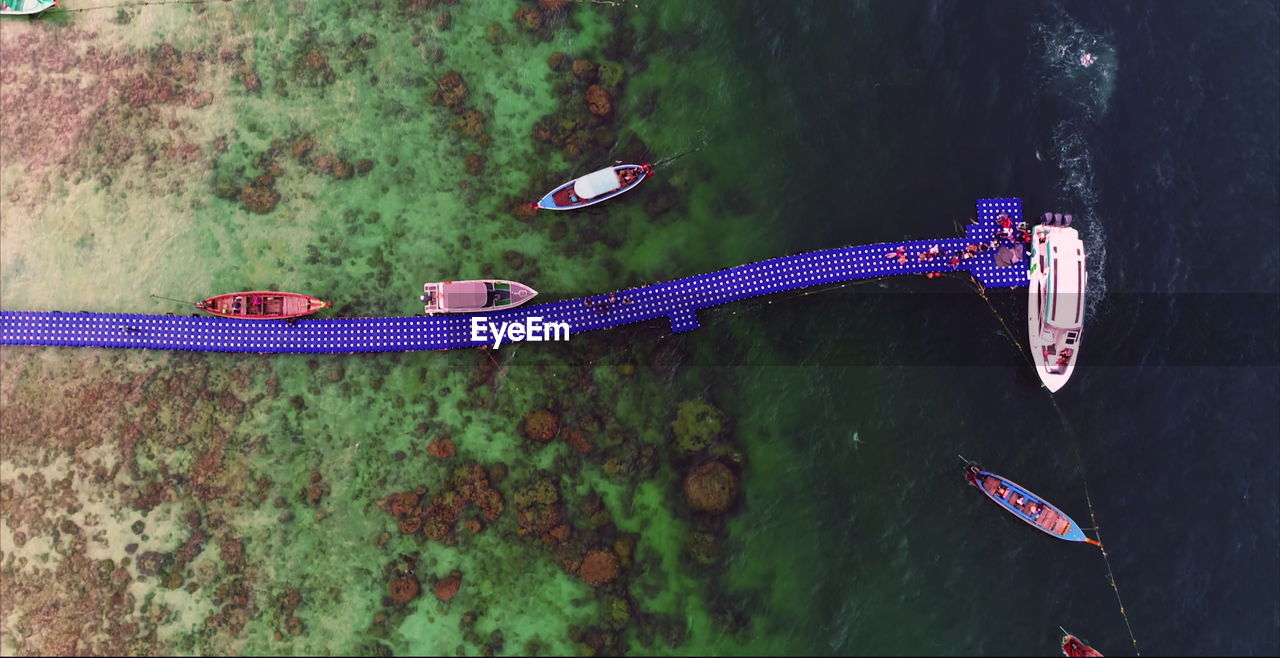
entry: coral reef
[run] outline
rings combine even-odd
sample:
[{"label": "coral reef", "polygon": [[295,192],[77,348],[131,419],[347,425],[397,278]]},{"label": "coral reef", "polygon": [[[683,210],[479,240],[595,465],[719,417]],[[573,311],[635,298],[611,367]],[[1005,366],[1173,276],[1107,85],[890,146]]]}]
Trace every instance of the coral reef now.
[{"label": "coral reef", "polygon": [[601,117],[607,117],[611,115],[613,111],[613,103],[610,95],[602,86],[594,84],[587,88],[584,98],[587,109],[594,115]]},{"label": "coral reef", "polygon": [[[421,503],[427,491],[424,486],[413,492],[391,494],[379,503],[380,507],[396,518],[398,527],[403,534],[415,534],[421,531],[428,540],[449,543],[454,542],[457,523],[469,505],[474,505],[486,521],[494,521],[501,515],[504,505],[502,494],[490,485],[489,474],[477,463],[472,462],[455,468],[450,478],[434,497],[423,507]],[[476,533],[483,529],[482,525],[468,529]]]},{"label": "coral reef", "polygon": [[428,444],[427,453],[431,456],[438,459],[445,459],[454,456],[456,450],[454,442],[450,439],[445,437],[436,437]]},{"label": "coral reef", "polygon": [[716,514],[724,513],[732,504],[736,495],[738,484],[737,478],[729,467],[718,461],[710,461],[688,470],[683,480],[682,487],[689,505],[694,510]]},{"label": "coral reef", "polygon": [[417,579],[411,575],[407,575],[393,579],[389,585],[389,594],[392,600],[397,604],[403,604],[412,600],[417,597],[420,591],[420,585]]},{"label": "coral reef", "polygon": [[579,569],[579,574],[584,581],[594,586],[599,586],[612,581],[619,576],[620,570],[617,556],[610,550],[595,549],[587,552]]},{"label": "coral reef", "polygon": [[461,573],[455,573],[438,580],[434,586],[434,593],[437,599],[441,601],[449,601],[459,592],[462,582]]},{"label": "coral reef", "polygon": [[548,409],[538,409],[526,416],[521,426],[521,432],[527,439],[541,443],[549,442],[558,435],[560,428],[560,418],[556,413]]},{"label": "coral reef", "polygon": [[671,426],[677,450],[684,453],[694,452],[705,449],[719,436],[723,429],[724,417],[722,412],[704,400],[696,399],[683,401],[678,405],[676,417]]}]

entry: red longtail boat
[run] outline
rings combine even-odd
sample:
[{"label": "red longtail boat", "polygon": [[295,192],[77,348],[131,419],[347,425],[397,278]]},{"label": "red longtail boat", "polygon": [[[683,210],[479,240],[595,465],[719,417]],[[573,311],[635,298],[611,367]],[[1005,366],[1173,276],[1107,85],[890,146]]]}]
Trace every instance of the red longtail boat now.
[{"label": "red longtail boat", "polygon": [[314,297],[298,293],[267,291],[251,291],[225,294],[209,298],[195,304],[197,308],[221,317],[245,319],[288,319],[310,314],[332,306],[332,302],[326,302]]},{"label": "red longtail boat", "polygon": [[1086,644],[1078,638],[1063,630],[1063,635],[1061,643],[1062,652],[1064,656],[1079,658],[1103,657],[1101,653]]}]

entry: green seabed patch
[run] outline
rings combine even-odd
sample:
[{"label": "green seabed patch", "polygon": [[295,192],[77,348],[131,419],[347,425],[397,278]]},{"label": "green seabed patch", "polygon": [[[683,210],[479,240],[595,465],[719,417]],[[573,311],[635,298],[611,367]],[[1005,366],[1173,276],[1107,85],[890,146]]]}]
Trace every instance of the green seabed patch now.
[{"label": "green seabed patch", "polygon": [[[482,653],[501,631],[501,652],[577,653],[606,633],[622,633],[633,651],[726,651],[725,605],[706,601],[728,590],[721,566],[737,545],[720,523],[685,512],[679,481],[688,463],[672,464],[668,437],[679,399],[708,395],[699,370],[657,375],[650,367],[666,329],[642,328],[575,340],[560,353],[528,346],[487,355],[479,352],[317,356],[187,355],[111,352],[110,362],[154,377],[126,407],[150,422],[137,455],[138,476],[118,475],[130,491],[181,523],[192,509],[200,518],[142,549],[177,555],[193,536],[204,535],[178,569],[142,576],[130,565],[138,593],[154,592],[145,609],[172,647],[191,653],[375,651],[380,643],[398,652]],[[336,302],[324,315],[399,315],[417,312],[417,291],[425,280],[488,276],[523,280],[553,299],[741,263],[744,253],[774,255],[777,250],[748,229],[751,203],[740,201],[745,176],[720,177],[715,164],[726,156],[747,157],[734,140],[712,141],[701,153],[680,159],[625,197],[587,213],[542,213],[526,224],[511,217],[508,201],[605,164],[534,147],[530,129],[541,116],[561,111],[547,59],[555,52],[621,65],[627,70],[615,133],[642,137],[658,156],[670,156],[699,142],[681,115],[709,95],[661,82],[678,68],[654,57],[648,69],[600,47],[615,30],[606,12],[572,10],[577,29],[557,28],[546,42],[515,27],[509,2],[452,5],[452,28],[434,27],[440,9],[405,17],[394,2],[371,11],[353,5],[256,3],[220,20],[247,37],[213,106],[221,122],[208,141],[206,176],[177,199],[124,189],[137,172],[120,174],[102,195],[115,212],[93,229],[78,222],[63,246],[121,263],[91,272],[106,310],[137,310],[145,287],[180,299],[268,286],[307,292]],[[583,530],[611,523],[637,539],[621,580],[597,589],[566,573],[540,538],[518,535],[514,492],[543,475],[556,481],[567,520]],[[454,546],[403,534],[377,501],[421,486],[437,493],[457,464],[506,464],[506,512],[475,535],[458,524]],[[548,407],[589,437],[593,451],[584,457],[560,437],[543,446],[520,436],[524,416]],[[480,112],[488,142],[457,128],[458,114],[427,101],[449,71],[458,71],[468,88],[466,107]],[[52,250],[22,262],[31,285],[88,289],[90,273],[64,276]],[[176,13],[154,23],[180,48],[200,49],[205,29],[226,8],[216,5],[193,25]],[[403,607],[385,605],[393,562],[416,555],[421,594]],[[130,249],[119,223],[130,213],[152,215],[169,231]],[[459,593],[447,603],[435,600],[430,584],[456,570],[463,572]],[[441,460],[426,454],[430,440],[443,436],[456,443],[457,456]],[[280,197],[265,214],[248,207],[268,197],[244,187],[274,190]],[[580,508],[593,491],[603,502],[605,522]],[[193,481],[207,465],[210,488],[198,496]],[[691,567],[691,536],[708,563]],[[467,174],[469,155],[484,156],[480,173]],[[101,435],[118,441],[128,430],[112,424]],[[144,282],[127,275],[139,262],[148,266]],[[182,410],[178,398],[199,398],[198,410]],[[55,206],[58,216],[92,210]],[[55,379],[68,383],[83,373],[62,372]],[[95,382],[126,381],[94,371]]]}]

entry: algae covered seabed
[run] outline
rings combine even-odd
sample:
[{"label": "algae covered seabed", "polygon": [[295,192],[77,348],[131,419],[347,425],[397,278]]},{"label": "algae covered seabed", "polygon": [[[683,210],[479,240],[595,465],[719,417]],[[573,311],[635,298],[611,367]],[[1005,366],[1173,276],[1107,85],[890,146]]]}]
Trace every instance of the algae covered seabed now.
[{"label": "algae covered seabed", "polygon": [[[301,357],[97,350],[0,350],[3,428],[0,645],[6,653],[537,653],[700,652],[748,638],[728,581],[729,520],[741,506],[740,478],[746,457],[705,371],[680,367],[692,348],[655,323],[553,346],[507,346],[503,350]],[[664,30],[664,11],[559,2],[240,2],[92,9],[0,24],[3,62],[0,263],[4,308],[186,313],[193,309],[149,296],[194,299],[242,288],[296,290],[334,301],[336,315],[412,315],[422,281],[488,276],[523,280],[554,299],[723,267],[744,253],[773,255],[762,232],[721,232],[729,217],[745,222],[753,204],[695,153],[622,202],[572,215],[533,214],[523,205],[557,182],[615,159],[651,161],[698,145],[700,124],[660,113],[666,96],[726,111],[676,71],[697,67],[704,34]]]}]

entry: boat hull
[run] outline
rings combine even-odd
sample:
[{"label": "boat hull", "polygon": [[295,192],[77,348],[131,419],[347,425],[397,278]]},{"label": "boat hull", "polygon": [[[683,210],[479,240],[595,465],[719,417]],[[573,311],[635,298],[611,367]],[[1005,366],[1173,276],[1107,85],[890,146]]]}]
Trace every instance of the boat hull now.
[{"label": "boat hull", "polygon": [[625,164],[613,167],[614,173],[629,170],[636,170],[638,175],[632,182],[600,195],[587,199],[572,200],[571,194],[575,183],[580,179],[576,178],[555,188],[536,203],[537,207],[549,210],[570,210],[584,208],[618,196],[634,188],[651,173],[651,166],[647,164],[643,165]]},{"label": "boat hull", "polygon": [[[422,299],[425,303],[424,310],[428,315],[487,312],[505,310],[519,306],[533,299],[539,293],[530,287],[520,283],[507,280],[486,279],[450,282],[424,283]],[[457,293],[452,293],[450,287],[463,288]]]},{"label": "boat hull", "polygon": [[212,297],[196,304],[197,308],[216,316],[230,318],[253,320],[267,320],[288,319],[307,315],[332,306],[332,302],[327,302],[304,294],[273,291],[252,291],[248,292],[231,293]]},{"label": "boat hull", "polygon": [[[1027,489],[1002,476],[971,466],[966,473],[966,479],[993,501],[1022,521],[1055,538],[1077,542],[1086,542],[1091,541],[1071,518],[1062,511]],[[1028,510],[1034,508],[1033,512]]]},{"label": "boat hull", "polygon": [[34,15],[56,7],[57,3],[53,0],[4,0],[4,4],[0,4],[0,15]]},{"label": "boat hull", "polygon": [[1079,358],[1079,350],[1083,332],[1083,312],[1087,281],[1082,241],[1074,229],[1060,226],[1038,225],[1033,230],[1029,258],[1027,310],[1028,334],[1031,357],[1040,380],[1052,393],[1060,390],[1072,376]]},{"label": "boat hull", "polygon": [[1100,658],[1104,655],[1091,647],[1078,638],[1066,632],[1062,638],[1061,645],[1063,655],[1072,658]]}]

